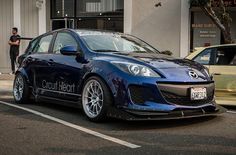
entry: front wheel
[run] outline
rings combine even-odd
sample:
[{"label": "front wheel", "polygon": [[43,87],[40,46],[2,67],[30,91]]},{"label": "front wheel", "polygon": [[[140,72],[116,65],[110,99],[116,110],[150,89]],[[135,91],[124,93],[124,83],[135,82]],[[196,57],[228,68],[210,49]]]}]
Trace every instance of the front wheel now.
[{"label": "front wheel", "polygon": [[29,101],[29,90],[28,85],[24,77],[21,73],[17,73],[19,74],[16,74],[13,86],[13,93],[14,99],[17,104],[26,103]]},{"label": "front wheel", "polygon": [[90,77],[88,80],[87,79],[83,88],[82,95],[82,103],[83,109],[87,117],[92,121],[102,121],[106,119],[107,115],[107,111],[109,106],[112,102],[112,99],[110,91],[104,82],[100,78],[96,77]]}]

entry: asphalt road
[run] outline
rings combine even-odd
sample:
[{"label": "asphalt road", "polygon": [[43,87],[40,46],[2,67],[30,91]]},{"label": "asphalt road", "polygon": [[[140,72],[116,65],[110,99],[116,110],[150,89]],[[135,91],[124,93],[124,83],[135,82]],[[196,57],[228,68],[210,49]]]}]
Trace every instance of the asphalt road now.
[{"label": "asphalt road", "polygon": [[[18,155],[25,154],[30,155],[43,154],[41,155],[53,154],[57,155],[64,154],[118,154],[166,154],[184,154],[188,155],[211,154],[229,154],[236,155],[236,108],[230,107],[230,113],[225,113],[216,117],[198,118],[181,120],[159,121],[148,121],[130,122],[112,119],[102,123],[93,123],[88,121],[81,110],[48,103],[30,103],[22,105],[17,105],[20,107],[12,107],[14,104],[11,93],[11,88],[3,81],[0,90],[0,155],[9,155],[14,154]],[[132,144],[139,147],[129,147]]]}]

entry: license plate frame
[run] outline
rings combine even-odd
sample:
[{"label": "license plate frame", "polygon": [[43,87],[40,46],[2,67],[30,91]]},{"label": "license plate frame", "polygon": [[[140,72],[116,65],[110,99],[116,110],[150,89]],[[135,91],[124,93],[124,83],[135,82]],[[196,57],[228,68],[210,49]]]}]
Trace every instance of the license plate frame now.
[{"label": "license plate frame", "polygon": [[207,89],[204,87],[192,87],[190,90],[190,99],[193,101],[199,100],[203,100],[207,99]]}]

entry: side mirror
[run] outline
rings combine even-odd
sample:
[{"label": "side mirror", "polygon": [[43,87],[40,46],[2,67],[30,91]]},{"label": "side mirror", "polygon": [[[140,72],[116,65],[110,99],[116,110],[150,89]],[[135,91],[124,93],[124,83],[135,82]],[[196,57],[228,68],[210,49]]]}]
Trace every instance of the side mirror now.
[{"label": "side mirror", "polygon": [[60,49],[60,53],[63,55],[76,55],[77,53],[77,47],[75,46],[66,46]]}]

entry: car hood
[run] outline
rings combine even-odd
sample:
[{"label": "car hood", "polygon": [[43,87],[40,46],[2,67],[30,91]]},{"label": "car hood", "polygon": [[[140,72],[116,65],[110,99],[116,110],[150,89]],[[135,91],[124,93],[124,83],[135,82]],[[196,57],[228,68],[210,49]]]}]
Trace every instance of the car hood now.
[{"label": "car hood", "polygon": [[200,64],[190,60],[178,58],[175,58],[167,55],[150,53],[114,53],[110,54],[104,54],[107,56],[102,58],[103,60],[107,59],[109,61],[120,61],[125,62],[125,61],[142,64],[142,65],[146,65],[150,67],[154,70],[155,70],[164,76],[169,78],[170,79],[175,79],[177,78],[182,80],[186,80],[186,77],[188,77],[190,81],[191,79],[189,76],[189,71],[193,71],[197,73],[198,74],[200,78],[195,81],[200,81],[205,80],[203,81],[210,80],[210,79],[209,75],[205,72],[205,67]]},{"label": "car hood", "polygon": [[193,61],[185,59],[179,58],[174,58],[174,57],[162,54],[142,53],[116,53],[113,55],[118,55],[123,56],[137,60],[145,63],[150,65],[155,68],[160,69],[180,68],[189,68],[202,69],[203,67],[203,66]]}]

